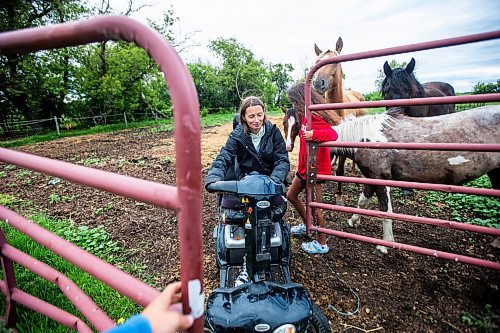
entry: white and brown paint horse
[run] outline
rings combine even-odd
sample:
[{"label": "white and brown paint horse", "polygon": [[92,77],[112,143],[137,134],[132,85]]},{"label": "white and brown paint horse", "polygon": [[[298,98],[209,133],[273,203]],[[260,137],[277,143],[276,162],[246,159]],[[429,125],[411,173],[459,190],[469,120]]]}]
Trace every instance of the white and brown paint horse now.
[{"label": "white and brown paint horse", "polygon": [[[388,112],[371,116],[346,119],[335,128],[339,135],[338,141],[361,142],[405,142],[428,143],[500,143],[500,105],[491,105],[457,113],[431,117],[416,118],[403,115],[400,108],[392,108]],[[373,149],[337,148],[336,154],[354,159],[363,175],[368,178],[459,185],[486,174],[489,176],[494,189],[500,189],[500,153],[488,152],[438,151],[395,149]],[[358,208],[366,208],[373,194],[377,194],[380,211],[392,212],[392,207],[389,187],[366,185],[358,201]],[[383,240],[394,241],[391,219],[383,219]],[[355,214],[348,221],[350,227],[359,224],[361,220],[360,215]],[[387,248],[379,245],[376,249],[382,253],[387,253]]]},{"label": "white and brown paint horse", "polygon": [[[362,94],[354,90],[347,90],[343,89],[342,70],[341,63],[333,63],[320,67],[315,75],[313,83],[313,88],[325,96],[327,103],[358,102],[366,100]],[[343,45],[343,40],[339,37],[336,43],[336,47],[334,51],[330,50],[323,51],[315,44],[314,46],[317,57],[316,62],[340,55]],[[366,114],[366,109],[343,109],[334,111],[343,119],[348,116],[361,116]],[[343,177],[346,158],[336,156],[332,153],[332,167],[338,159],[338,165],[336,169],[336,174]],[[337,203],[342,204],[342,183],[338,183],[336,197]],[[353,162],[351,174],[355,174],[355,165]]]}]

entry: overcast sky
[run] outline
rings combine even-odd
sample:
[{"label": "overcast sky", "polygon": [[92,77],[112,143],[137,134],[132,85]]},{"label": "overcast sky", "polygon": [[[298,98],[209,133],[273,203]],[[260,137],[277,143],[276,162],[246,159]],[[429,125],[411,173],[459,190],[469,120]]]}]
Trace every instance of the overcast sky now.
[{"label": "overcast sky", "polygon": [[[193,38],[200,46],[194,47],[180,55],[187,63],[199,58],[213,62],[207,44],[218,37],[228,38],[233,37],[266,63],[291,63],[295,69],[293,74],[294,80],[302,77],[305,69],[309,68],[315,63],[314,42],[322,49],[334,48],[338,37],[342,37],[344,44],[342,54],[347,54],[490,31],[500,30],[500,0],[320,0],[308,1],[290,0],[286,1],[260,0],[247,1],[225,0],[198,1],[182,0],[149,0],[158,4],[144,9],[134,17],[141,21],[145,17],[160,19],[162,10],[171,6],[179,20],[176,30],[179,35],[196,32]],[[345,87],[355,89],[364,93],[374,91],[378,71],[386,60],[409,61],[413,56],[416,60],[416,75],[421,82],[432,81],[443,81],[451,83],[458,92],[470,91],[476,82],[496,82],[500,77],[500,39],[477,43],[464,46],[457,46],[428,51],[423,51],[344,63],[343,68],[346,75]]]}]

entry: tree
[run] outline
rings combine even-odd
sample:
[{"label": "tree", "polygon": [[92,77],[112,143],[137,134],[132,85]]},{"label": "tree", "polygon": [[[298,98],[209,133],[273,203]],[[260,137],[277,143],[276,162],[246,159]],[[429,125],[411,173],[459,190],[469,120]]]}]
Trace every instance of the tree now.
[{"label": "tree", "polygon": [[473,88],[473,94],[479,94],[496,93],[500,93],[500,79],[498,79],[496,83],[486,83],[478,82]]},{"label": "tree", "polygon": [[[70,60],[72,56],[73,48],[62,50],[55,50],[19,55],[0,56],[0,106],[2,110],[0,117],[0,123],[6,123],[8,119],[30,120],[37,118],[47,118],[64,113],[65,106],[64,101],[68,92],[71,68]],[[58,1],[38,0],[27,1],[21,0],[19,1],[4,1],[0,7],[0,31],[8,31],[37,26],[59,23],[77,19],[87,11],[77,0]]]}]

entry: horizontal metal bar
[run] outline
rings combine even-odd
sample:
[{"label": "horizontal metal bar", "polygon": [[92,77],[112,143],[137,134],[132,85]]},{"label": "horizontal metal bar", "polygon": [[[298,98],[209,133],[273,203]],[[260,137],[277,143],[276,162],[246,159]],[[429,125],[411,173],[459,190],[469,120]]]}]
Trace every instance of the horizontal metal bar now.
[{"label": "horizontal metal bar", "polygon": [[484,143],[486,144],[463,143],[414,143],[392,142],[369,142],[327,141],[319,144],[320,147],[338,147],[361,148],[386,149],[398,149],[440,151],[470,151],[493,152],[500,152],[500,144],[492,144]]},{"label": "horizontal metal bar", "polygon": [[110,328],[115,325],[114,321],[108,317],[96,303],[88,296],[71,280],[66,276],[53,268],[10,245],[4,244],[1,249],[2,255],[19,264],[30,271],[48,281],[57,285],[61,291],[76,308],[81,312],[98,331],[102,331]]},{"label": "horizontal metal bar", "polygon": [[419,223],[437,226],[457,230],[468,231],[496,236],[500,236],[500,229],[480,226],[464,223],[424,217],[419,217],[411,215],[392,213],[358,208],[315,202],[311,202],[310,205],[312,207],[348,213],[358,214],[387,219],[392,219],[416,223]]},{"label": "horizontal metal bar", "polygon": [[419,105],[430,105],[453,104],[479,102],[483,103],[500,101],[500,93],[490,93],[492,94],[470,95],[440,97],[413,98],[409,99],[383,100],[373,101],[352,102],[338,103],[316,104],[308,106],[310,111],[319,110],[350,109],[365,108],[388,107],[408,106]]},{"label": "horizontal metal bar", "polygon": [[178,192],[176,187],[118,174],[97,169],[51,159],[31,154],[16,151],[4,148],[0,148],[0,161],[16,165],[21,167],[68,180],[72,182],[92,187],[110,192],[119,195],[141,201],[165,208],[175,210],[179,210]]},{"label": "horizontal metal bar", "polygon": [[99,258],[83,250],[77,246],[52,233],[35,223],[29,221],[15,212],[0,205],[0,219],[5,221],[9,225],[28,236],[45,247],[101,281],[112,287],[121,294],[126,296],[138,304],[144,306],[148,305],[160,292],[157,290]]},{"label": "horizontal metal bar", "polygon": [[412,252],[447,260],[480,266],[497,270],[500,270],[500,263],[490,261],[466,256],[431,249],[414,246],[401,243],[386,241],[370,237],[334,230],[312,226],[311,225],[310,230],[345,238],[351,239],[367,243],[385,246],[391,248]]},{"label": "horizontal metal bar", "polygon": [[[20,289],[14,288],[12,294],[12,299],[18,303],[55,321],[67,327],[82,333],[92,333],[93,331],[79,318],[55,306],[29,294],[24,292]],[[0,280],[0,288],[3,293],[6,288],[4,280]]]},{"label": "horizontal metal bar", "polygon": [[431,190],[452,193],[460,193],[464,194],[488,196],[496,197],[500,197],[500,190],[490,189],[451,185],[428,183],[389,180],[368,178],[355,177],[339,176],[323,175],[317,174],[317,180],[322,180],[343,182],[372,185],[417,189],[422,190]]}]

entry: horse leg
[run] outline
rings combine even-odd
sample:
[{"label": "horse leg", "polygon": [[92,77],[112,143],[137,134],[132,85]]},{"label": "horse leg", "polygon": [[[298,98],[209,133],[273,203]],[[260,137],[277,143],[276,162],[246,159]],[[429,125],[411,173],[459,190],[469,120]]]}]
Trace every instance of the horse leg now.
[{"label": "horse leg", "polygon": [[[344,171],[346,159],[347,158],[343,156],[339,156],[341,157],[338,157],[338,164],[337,169],[335,173],[338,176],[344,176]],[[344,202],[342,198],[342,182],[337,182],[337,191],[335,192],[336,204],[339,205],[343,206]]]},{"label": "horse leg", "polygon": [[[375,192],[375,186],[371,185],[365,185],[364,189],[360,196],[358,200],[357,208],[359,208],[363,209],[367,207],[369,203],[371,198]],[[352,227],[359,225],[361,221],[361,216],[358,214],[353,214],[353,216],[348,220],[348,224],[351,228]]]},{"label": "horse leg", "polygon": [[[377,186],[376,193],[379,203],[379,207],[380,211],[384,211],[392,214],[392,204],[390,194],[390,188],[385,186]],[[392,226],[392,220],[387,218],[383,220],[383,240],[388,241],[394,241]],[[381,245],[377,245],[376,249],[376,253],[384,255],[387,254],[387,247]]]},{"label": "horse leg", "polygon": [[496,168],[488,172],[487,174],[490,180],[493,189],[500,189],[500,168]]}]

